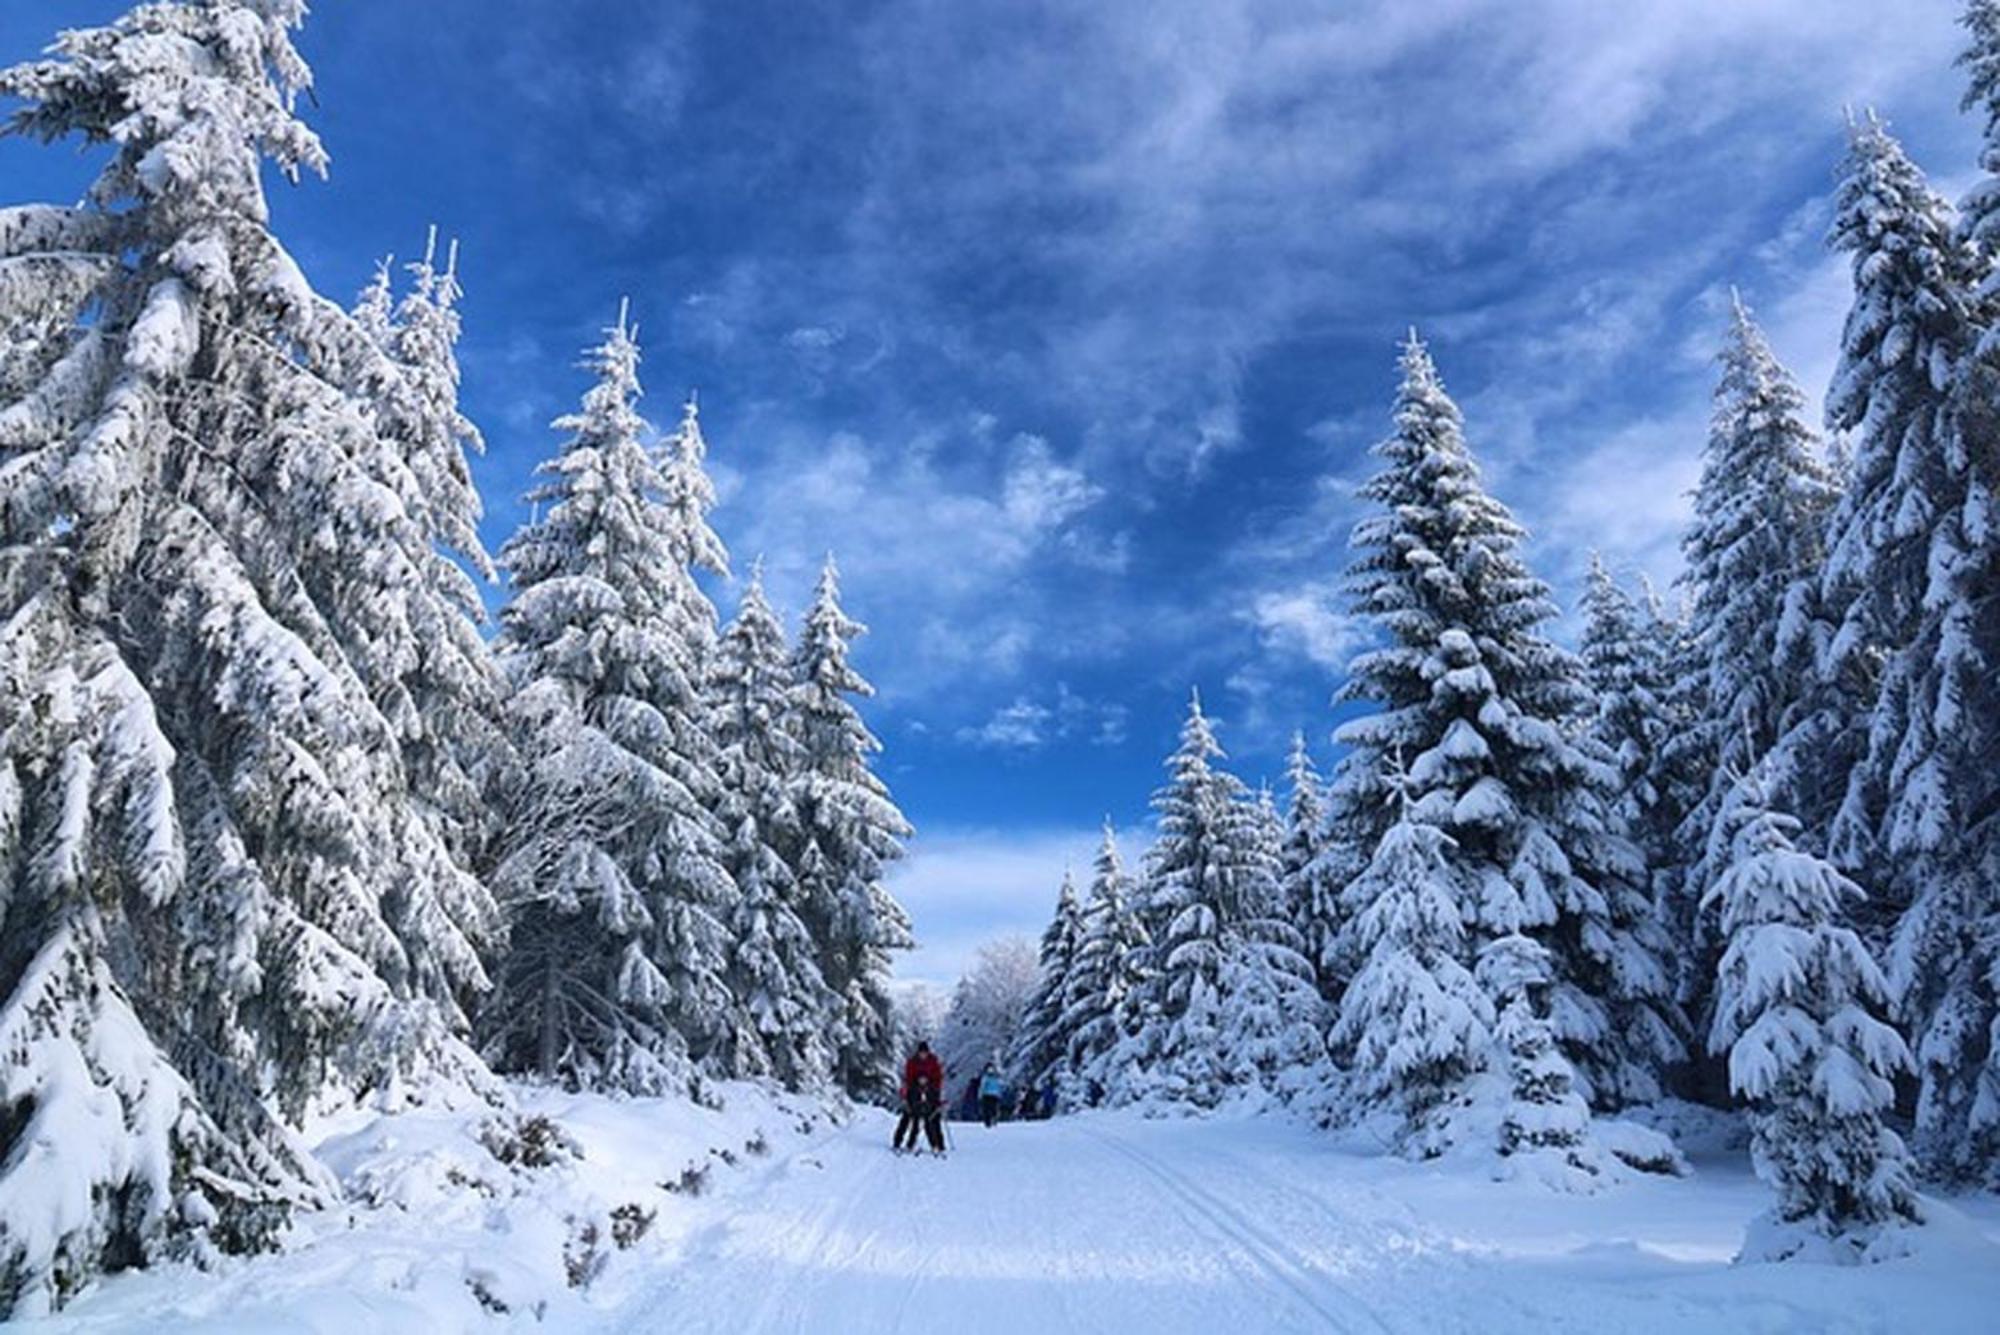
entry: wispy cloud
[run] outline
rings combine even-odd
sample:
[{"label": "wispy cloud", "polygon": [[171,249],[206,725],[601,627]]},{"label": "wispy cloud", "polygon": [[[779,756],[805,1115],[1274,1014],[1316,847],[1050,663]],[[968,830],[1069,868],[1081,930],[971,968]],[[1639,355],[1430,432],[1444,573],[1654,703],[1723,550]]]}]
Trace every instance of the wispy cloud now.
[{"label": "wispy cloud", "polygon": [[919,923],[919,947],[897,961],[898,978],[947,986],[957,979],[980,943],[1011,932],[1038,935],[1046,924],[1065,868],[1085,875],[1102,836],[1095,824],[1069,829],[932,829],[913,845],[909,858],[893,867],[888,885]]},{"label": "wispy cloud", "polygon": [[980,747],[1000,750],[1035,751],[1056,743],[1074,740],[1097,746],[1116,746],[1126,740],[1130,709],[1120,702],[1086,700],[1060,681],[1047,703],[1021,695],[997,709],[982,724],[958,729],[957,739]]}]

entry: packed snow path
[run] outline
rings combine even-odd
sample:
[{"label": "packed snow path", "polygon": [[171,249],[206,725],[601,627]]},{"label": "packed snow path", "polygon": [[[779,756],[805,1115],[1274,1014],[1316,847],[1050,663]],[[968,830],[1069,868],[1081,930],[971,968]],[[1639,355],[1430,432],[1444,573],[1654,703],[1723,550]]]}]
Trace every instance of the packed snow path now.
[{"label": "packed snow path", "polygon": [[1992,1221],[1940,1220],[1935,1254],[1877,1267],[1729,1265],[1744,1223],[1766,1200],[1739,1165],[1717,1165],[1692,1179],[1633,1182],[1591,1198],[1334,1149],[1325,1136],[1275,1119],[1152,1122],[1115,1113],[993,1128],[956,1125],[949,1159],[891,1155],[888,1120],[869,1114],[787,1159],[690,1228],[669,1264],[632,1277],[595,1329],[636,1335],[667,1330],[718,1335],[923,1331],[952,1335],[1074,1331],[1259,1335],[1263,1332],[1587,1332],[1988,1330],[2000,1287],[1993,1270]]},{"label": "packed snow path", "polygon": [[1243,1331],[1246,1316],[1267,1331],[1382,1331],[1409,1328],[1381,1310],[1396,1288],[1393,1276],[1379,1271],[1364,1282],[1353,1273],[1356,1258],[1396,1248],[1395,1232],[1378,1200],[1299,1190],[1219,1146],[1191,1155],[1200,1140],[1164,1127],[1177,1153],[1162,1154],[1153,1127],[1093,1118],[1018,1125],[952,1127],[957,1147],[947,1160],[889,1153],[886,1124],[870,1116],[783,1164],[756,1198],[690,1237],[682,1265],[624,1309],[609,1329],[750,1335],[798,1331],[1103,1332]]}]

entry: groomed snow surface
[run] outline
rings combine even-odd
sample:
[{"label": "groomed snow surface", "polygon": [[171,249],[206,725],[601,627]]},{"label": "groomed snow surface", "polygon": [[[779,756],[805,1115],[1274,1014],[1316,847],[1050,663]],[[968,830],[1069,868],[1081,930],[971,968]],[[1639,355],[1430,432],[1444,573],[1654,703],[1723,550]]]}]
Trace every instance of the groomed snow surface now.
[{"label": "groomed snow surface", "polygon": [[1739,1151],[1695,1152],[1691,1178],[1632,1180],[1587,1197],[1389,1157],[1276,1117],[1149,1120],[1132,1113],[1093,1113],[1046,1123],[952,1128],[956,1148],[946,1161],[891,1155],[889,1118],[869,1109],[838,1125],[806,1104],[731,1085],[719,1112],[664,1100],[618,1100],[522,1090],[500,1126],[542,1114],[567,1137],[530,1139],[541,1168],[501,1163],[521,1147],[484,1113],[407,1113],[328,1133],[320,1151],[348,1187],[348,1207],[301,1222],[287,1251],[207,1273],[172,1268],[109,1278],[55,1318],[23,1327],[48,1332],[421,1332],[931,1332],[1051,1332],[1464,1331],[1469,1332],[1992,1331],[2000,1303],[2000,1202],[1928,1202],[1933,1218],[1914,1257],[1869,1267],[1729,1264],[1749,1219],[1769,1203]]}]

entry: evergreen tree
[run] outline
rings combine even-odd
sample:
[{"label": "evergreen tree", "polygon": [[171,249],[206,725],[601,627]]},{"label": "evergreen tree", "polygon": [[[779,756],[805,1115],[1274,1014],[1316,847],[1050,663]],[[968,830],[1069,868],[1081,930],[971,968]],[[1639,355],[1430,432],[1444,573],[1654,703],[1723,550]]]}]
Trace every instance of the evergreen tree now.
[{"label": "evergreen tree", "polygon": [[1547,1011],[1547,995],[1552,974],[1548,950],[1521,934],[1511,934],[1494,940],[1480,954],[1474,974],[1498,1011],[1493,1033],[1498,1064],[1509,1088],[1501,1121],[1498,1148],[1503,1157],[1548,1155],[1564,1168],[1592,1175],[1600,1170],[1590,1146],[1591,1115],[1584,1099],[1574,1090],[1575,1072],[1558,1047]]},{"label": "evergreen tree", "polygon": [[[727,576],[727,553],[706,520],[716,496],[705,468],[706,446],[693,397],[689,397],[678,428],[652,451],[660,488],[655,498],[669,560],[653,571],[655,631],[665,639],[673,670],[652,675],[648,702],[658,716],[645,722],[671,740],[676,760],[718,843],[726,836],[716,815],[723,798],[711,716],[709,686],[716,650],[716,611],[696,580],[697,572]],[[743,1022],[725,978],[730,947],[728,924],[736,912],[736,887],[705,858],[654,906],[653,957],[670,986],[669,1016],[702,1069],[718,1075],[731,1070],[731,1037],[743,1031]]]},{"label": "evergreen tree", "polygon": [[261,171],[267,162],[289,178],[324,169],[322,148],[292,109],[311,76],[290,41],[304,11],[294,0],[145,4],[113,24],[63,33],[46,58],[0,72],[0,93],[17,102],[8,133],[108,147],[109,158],[82,206],[0,212],[0,627],[0,884],[7,884],[0,1020],[10,1058],[0,1090],[0,1306],[22,1313],[57,1305],[97,1268],[267,1245],[293,1203],[322,1199],[328,1185],[278,1121],[361,1095],[490,1092],[490,1076],[457,1036],[459,1003],[482,986],[478,955],[494,929],[445,823],[416,799],[406,726],[424,662],[448,656],[435,589],[422,575],[441,535],[416,512],[423,494],[380,407],[405,392],[409,375],[356,320],[312,290],[270,229]]},{"label": "evergreen tree", "polygon": [[1192,698],[1179,749],[1167,760],[1170,782],[1155,795],[1160,834],[1147,859],[1139,910],[1150,944],[1146,975],[1125,999],[1121,1025],[1127,1035],[1110,1061],[1110,1096],[1117,1101],[1155,1099],[1209,1108],[1221,1100],[1231,1082],[1219,1046],[1226,1004],[1221,982],[1226,958],[1247,924],[1274,924],[1279,909],[1272,816],[1262,815],[1240,781],[1214,763],[1224,756],[1196,695]]},{"label": "evergreen tree", "polygon": [[1320,963],[1322,938],[1338,933],[1338,921],[1321,915],[1323,892],[1313,873],[1324,845],[1325,809],[1323,781],[1315,768],[1302,730],[1294,732],[1287,760],[1288,797],[1280,857],[1280,878],[1285,911],[1305,943],[1307,956],[1316,966]]},{"label": "evergreen tree", "polygon": [[884,868],[899,856],[911,829],[870,764],[881,745],[864,724],[849,697],[869,697],[873,690],[849,662],[850,643],[866,629],[840,609],[837,567],[827,558],[794,657],[795,704],[793,725],[803,748],[803,768],[795,788],[802,836],[790,862],[798,879],[805,920],[819,945],[821,975],[840,1002],[833,1026],[837,1083],[855,1097],[886,1097],[895,1087],[894,1055],[889,1048],[887,985],[891,953],[913,944],[908,916],[883,885]]},{"label": "evergreen tree", "polygon": [[1467,1103],[1492,1046],[1493,1004],[1463,961],[1468,948],[1467,923],[1479,892],[1453,854],[1451,835],[1406,811],[1377,841],[1369,865],[1347,890],[1355,914],[1348,928],[1360,966],[1342,997],[1329,1042],[1347,1070],[1351,1111],[1387,1110],[1397,1114],[1399,1148],[1418,1157],[1432,1157],[1450,1148],[1462,1134],[1453,1117]]},{"label": "evergreen tree", "polygon": [[1083,936],[1083,917],[1071,875],[1065,870],[1053,916],[1039,943],[1037,983],[1023,1014],[1021,1031],[1006,1065],[1016,1086],[1035,1091],[1062,1072],[1067,1056],[1069,1035],[1063,1027],[1071,974]]},{"label": "evergreen tree", "polygon": [[735,618],[722,635],[712,683],[716,710],[711,732],[718,748],[725,864],[737,889],[729,977],[740,1023],[731,1043],[731,1069],[738,1075],[773,1075],[791,1089],[817,1088],[829,1079],[833,1062],[826,1031],[837,1004],[820,974],[816,945],[800,914],[801,889],[785,854],[800,840],[801,828],[793,784],[802,764],[802,747],[789,728],[792,691],[791,666],[783,627],[764,596],[760,567],[753,572]]},{"label": "evergreen tree", "polygon": [[[1698,800],[1683,816],[1678,838],[1680,883],[1667,898],[1670,922],[1683,944],[1682,997],[1699,1024],[1706,1021],[1718,944],[1704,936],[1695,912],[1728,849],[1710,842],[1731,785],[1792,730],[1813,694],[1814,662],[1803,636],[1789,629],[1811,619],[1806,590],[1824,558],[1824,530],[1837,496],[1834,480],[1801,416],[1803,397],[1740,299],[1733,297],[1730,329],[1719,359],[1721,369],[1692,521],[1682,541],[1691,600],[1689,698],[1699,703],[1691,719],[1670,724],[1664,749],[1673,764],[1706,777]],[[1787,792],[1814,786],[1825,763],[1823,736],[1801,760],[1809,772],[1776,779]]]},{"label": "evergreen tree", "polygon": [[1131,901],[1131,885],[1122,867],[1114,831],[1107,819],[1081,922],[1081,934],[1067,980],[1061,1025],[1067,1037],[1065,1066],[1071,1077],[1058,1092],[1065,1107],[1097,1103],[1104,1095],[1102,1061],[1122,1036],[1119,1021],[1126,999],[1142,979],[1140,967],[1150,941]]},{"label": "evergreen tree", "polygon": [[1825,861],[1795,847],[1797,821],[1769,805],[1762,775],[1739,784],[1722,816],[1731,857],[1704,901],[1718,907],[1728,944],[1720,966],[1711,1048],[1727,1055],[1732,1089],[1750,1105],[1755,1167],[1780,1197],[1774,1210],[1752,1233],[1745,1254],[1773,1260],[1802,1252],[1835,1262],[1863,1259],[1884,1228],[1920,1219],[1903,1142],[1881,1120],[1893,1103],[1893,1077],[1911,1064],[1903,1039],[1878,1017],[1887,1000],[1887,982],[1856,933],[1841,924],[1847,905],[1863,893]]},{"label": "evergreen tree", "polygon": [[555,423],[570,438],[529,497],[539,512],[502,550],[515,592],[502,614],[502,652],[514,686],[510,708],[529,768],[510,827],[515,835],[498,877],[513,920],[514,941],[488,1021],[488,1050],[497,1065],[575,1084],[652,1092],[687,1087],[691,1042],[714,1044],[725,1030],[730,1004],[721,920],[734,898],[710,812],[715,793],[708,738],[690,709],[703,666],[692,658],[674,572],[685,574],[686,534],[664,501],[668,488],[637,410],[639,349],[623,313],[587,363],[597,379],[579,410]]},{"label": "evergreen tree", "polygon": [[[1913,1145],[1929,1172],[1957,1180],[2000,1172],[2000,1051],[1993,1046],[2000,988],[2000,847],[1994,814],[2000,807],[2000,705],[1991,668],[2000,653],[2000,527],[1990,473],[2000,381],[1979,354],[1988,315],[1975,306],[1984,257],[1954,232],[1950,213],[1887,131],[1872,118],[1855,125],[1830,239],[1854,259],[1855,295],[1827,408],[1830,428],[1851,434],[1852,480],[1835,513],[1820,595],[1831,631],[1822,670],[1850,710],[1846,721],[1866,745],[1850,772],[1828,846],[1834,862],[1874,883],[1895,926],[1888,962],[1897,1003],[1915,1038],[1921,1083]],[[1968,225],[1976,245],[1991,232],[1982,214]]]},{"label": "evergreen tree", "polygon": [[1294,732],[1287,768],[1290,797],[1287,809],[1285,837],[1281,852],[1281,882],[1286,910],[1296,935],[1296,945],[1308,965],[1320,996],[1329,1003],[1337,1003],[1351,966],[1339,953],[1345,925],[1340,898],[1351,876],[1339,871],[1351,862],[1353,851],[1330,842],[1325,786],[1312,761],[1302,730]]},{"label": "evergreen tree", "polygon": [[1255,1100],[1267,1095],[1287,1102],[1323,1092],[1328,1077],[1325,1009],[1296,929],[1283,916],[1269,914],[1245,921],[1226,934],[1217,990],[1221,1007],[1217,1027],[1224,1081],[1231,1098]]},{"label": "evergreen tree", "polygon": [[1678,815],[1670,806],[1670,794],[1656,785],[1657,756],[1674,741],[1674,718],[1669,697],[1673,685],[1657,618],[1638,606],[1593,553],[1582,603],[1584,622],[1579,651],[1595,704],[1590,733],[1608,756],[1616,776],[1612,808],[1649,870],[1671,864]]},{"label": "evergreen tree", "polygon": [[[1971,77],[1962,104],[1981,113],[1983,175],[1960,207],[1959,233],[1978,281],[1969,298],[1977,337],[1952,386],[1957,431],[1946,459],[1958,510],[1941,516],[1920,644],[1936,644],[1936,654],[1915,693],[1919,705],[1935,702],[1944,783],[1952,783],[1952,815],[1963,822],[1956,848],[1936,861],[1958,867],[1949,879],[1920,888],[1898,935],[1890,978],[1911,1025],[1923,1085],[1914,1140],[1920,1163],[1942,1178],[2000,1186],[2000,819],[2000,786],[1991,759],[2000,744],[2000,703],[1992,668],[2000,659],[2000,507],[1995,459],[2000,457],[2000,9],[1989,0],[1969,0],[1962,20],[1972,38],[1960,61]],[[1906,810],[1926,804],[1920,791],[1910,793]]]},{"label": "evergreen tree", "polygon": [[[1592,1105],[1611,1107],[1656,1096],[1659,1073],[1683,1052],[1660,956],[1665,946],[1642,885],[1644,870],[1610,805],[1613,771],[1600,746],[1575,733],[1590,703],[1580,664],[1537,629],[1556,614],[1545,586],[1530,573],[1517,553],[1523,532],[1505,507],[1486,493],[1462,435],[1462,420],[1424,348],[1413,336],[1404,349],[1395,433],[1375,450],[1385,466],[1362,490],[1378,509],[1356,525],[1350,586],[1358,611],[1376,622],[1388,642],[1355,658],[1341,698],[1376,702],[1379,711],[1346,724],[1337,735],[1349,747],[1330,796],[1332,846],[1373,851],[1398,818],[1388,775],[1402,772],[1411,821],[1449,837],[1430,852],[1450,859],[1473,894],[1463,907],[1474,934],[1462,966],[1495,937],[1524,932],[1549,949],[1554,961],[1549,1013]],[[1367,907],[1349,897],[1350,914]]]},{"label": "evergreen tree", "polygon": [[[483,452],[481,433],[460,409],[456,346],[460,332],[455,243],[442,272],[435,267],[435,228],[422,260],[409,266],[413,290],[394,303],[386,263],[357,304],[354,316],[397,373],[382,375],[380,361],[367,364],[360,385],[392,456],[384,471],[400,479],[399,499],[422,535],[414,565],[425,595],[412,601],[411,641],[392,661],[393,678],[370,688],[401,740],[415,817],[436,828],[459,869],[482,865],[495,832],[495,786],[516,763],[501,718],[502,680],[480,629],[486,615],[479,588],[466,570],[490,582],[496,571],[475,530],[483,509],[470,475],[467,454]],[[483,880],[443,864],[425,883],[438,889],[399,897],[390,910],[426,993],[453,1007],[453,1021],[463,1028],[464,1012],[489,986],[480,958],[495,953],[503,930],[500,911]]]}]

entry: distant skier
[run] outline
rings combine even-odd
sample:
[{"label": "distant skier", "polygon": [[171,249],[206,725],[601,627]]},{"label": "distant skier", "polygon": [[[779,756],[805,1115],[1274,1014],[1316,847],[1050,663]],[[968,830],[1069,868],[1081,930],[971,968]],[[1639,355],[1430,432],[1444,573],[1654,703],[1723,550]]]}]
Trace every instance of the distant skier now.
[{"label": "distant skier", "polygon": [[1054,1083],[1052,1079],[1045,1080],[1040,1093],[1038,1114],[1041,1119],[1046,1120],[1052,1117],[1054,1113],[1056,1100],[1056,1093]]},{"label": "distant skier", "polygon": [[989,1128],[993,1126],[999,1115],[1002,1098],[1005,1092],[1005,1084],[997,1070],[989,1063],[980,1077],[979,1091],[980,1113],[983,1124]]},{"label": "distant skier", "polygon": [[943,1154],[945,1147],[941,1122],[943,1071],[941,1063],[927,1042],[920,1041],[905,1065],[901,1089],[902,1112],[894,1137],[894,1148],[898,1151],[918,1149],[918,1129],[920,1125],[934,1153]]}]

